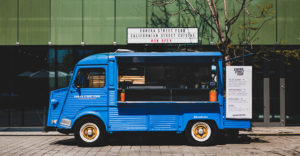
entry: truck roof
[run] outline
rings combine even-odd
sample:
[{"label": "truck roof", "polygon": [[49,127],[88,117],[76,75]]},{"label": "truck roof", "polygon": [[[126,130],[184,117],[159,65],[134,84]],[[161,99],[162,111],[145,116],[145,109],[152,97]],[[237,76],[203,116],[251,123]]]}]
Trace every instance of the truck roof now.
[{"label": "truck roof", "polygon": [[222,55],[222,53],[218,52],[132,52],[128,53],[122,52],[114,52],[110,53],[101,53],[92,55],[85,58],[81,60],[76,64],[79,65],[83,65],[102,64],[107,64],[110,57],[111,58],[158,58],[156,57],[163,58],[172,58],[176,57],[178,59],[177,57],[187,57],[191,58],[196,59],[211,57],[215,58],[217,57],[221,57]]}]

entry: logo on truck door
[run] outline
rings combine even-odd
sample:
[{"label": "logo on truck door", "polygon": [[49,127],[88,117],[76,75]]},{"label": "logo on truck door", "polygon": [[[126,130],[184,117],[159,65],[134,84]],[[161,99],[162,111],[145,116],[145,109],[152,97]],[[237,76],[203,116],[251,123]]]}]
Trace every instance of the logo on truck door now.
[{"label": "logo on truck door", "polygon": [[74,98],[81,99],[96,99],[102,97],[99,95],[75,95]]}]

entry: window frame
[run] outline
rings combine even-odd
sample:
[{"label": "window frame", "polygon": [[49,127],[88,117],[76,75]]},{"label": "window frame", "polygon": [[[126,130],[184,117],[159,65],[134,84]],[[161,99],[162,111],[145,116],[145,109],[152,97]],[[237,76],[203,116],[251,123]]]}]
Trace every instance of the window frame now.
[{"label": "window frame", "polygon": [[[76,73],[75,75],[74,73],[74,77],[72,83],[72,87],[78,89],[102,89],[106,88],[107,84],[107,71],[105,67],[106,66],[94,66],[90,67],[81,67],[77,68]],[[76,87],[75,83],[79,72],[81,70],[87,70],[90,69],[103,69],[104,71],[104,86],[102,87],[78,87],[80,88]]]}]

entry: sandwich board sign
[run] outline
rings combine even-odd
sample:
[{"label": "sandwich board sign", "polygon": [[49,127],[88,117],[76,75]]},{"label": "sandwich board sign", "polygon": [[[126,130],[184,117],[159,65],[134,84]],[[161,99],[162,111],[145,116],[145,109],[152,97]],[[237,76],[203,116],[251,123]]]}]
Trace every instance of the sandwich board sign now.
[{"label": "sandwich board sign", "polygon": [[252,119],[252,66],[226,66],[226,118],[229,119]]}]

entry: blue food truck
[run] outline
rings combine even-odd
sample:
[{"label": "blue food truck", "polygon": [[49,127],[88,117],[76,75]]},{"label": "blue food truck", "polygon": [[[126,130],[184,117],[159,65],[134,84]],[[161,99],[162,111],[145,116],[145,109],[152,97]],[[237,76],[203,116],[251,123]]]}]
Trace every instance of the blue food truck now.
[{"label": "blue food truck", "polygon": [[[251,128],[250,120],[240,120],[226,119],[225,112],[226,107],[223,95],[223,77],[222,54],[219,52],[147,52],[115,52],[113,53],[102,53],[89,56],[79,61],[75,66],[71,80],[68,87],[51,91],[50,96],[47,125],[46,130],[56,130],[62,133],[74,133],[76,139],[80,145],[85,145],[90,146],[103,143],[107,135],[114,132],[131,131],[173,131],[179,133],[184,133],[187,138],[188,142],[194,145],[208,145],[213,144],[216,139],[219,132],[226,130],[239,130]],[[210,100],[210,94],[212,91],[217,92],[215,100]]]}]

